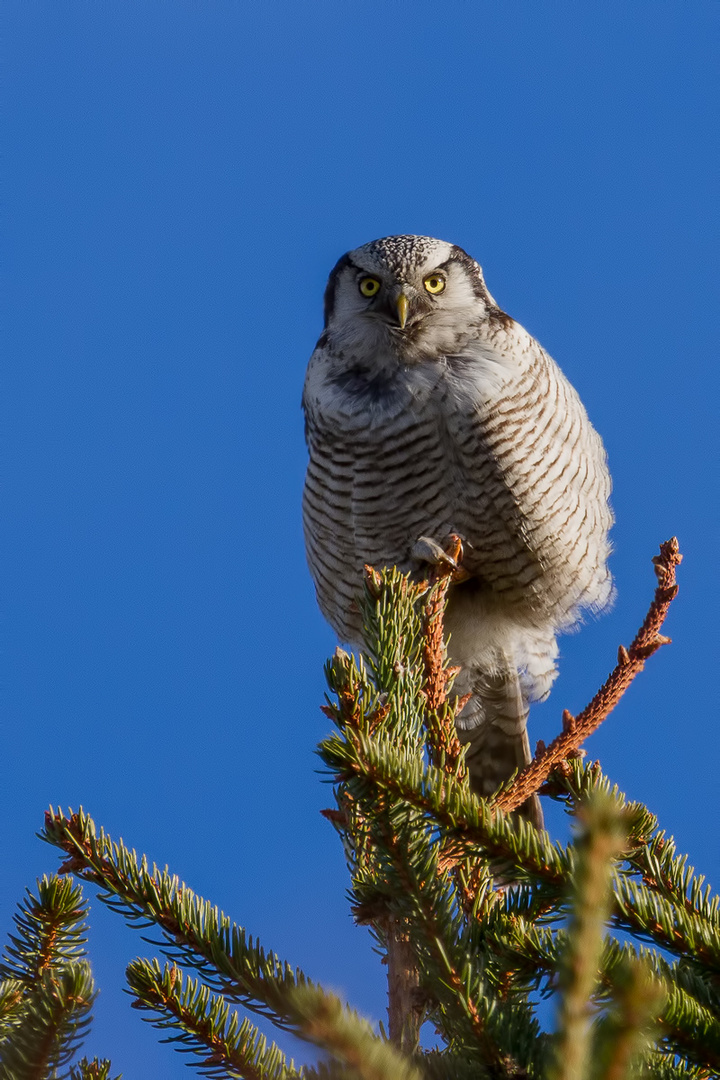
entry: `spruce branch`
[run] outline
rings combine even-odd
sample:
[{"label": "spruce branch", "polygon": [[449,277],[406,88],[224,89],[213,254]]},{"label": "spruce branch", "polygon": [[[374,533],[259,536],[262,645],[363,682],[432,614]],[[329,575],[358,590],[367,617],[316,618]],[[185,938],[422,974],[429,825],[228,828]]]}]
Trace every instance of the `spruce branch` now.
[{"label": "spruce branch", "polygon": [[89,965],[84,961],[75,961],[62,968],[44,971],[24,999],[25,1008],[22,1015],[0,1044],[0,1080],[42,1080],[64,1066],[71,1060],[86,1034],[91,1021],[91,1008],[96,995]]},{"label": "spruce branch", "polygon": [[658,832],[648,844],[639,846],[632,854],[629,860],[637,871],[642,874],[643,882],[650,888],[659,892],[672,903],[679,904],[690,914],[703,918],[716,930],[720,930],[720,897],[713,895],[710,886],[705,883],[704,875],[695,876],[694,868],[687,865],[687,855],[676,856],[676,846],[673,838],[668,838],[664,832]]},{"label": "spruce branch", "polygon": [[[611,1006],[618,997],[618,989],[627,983],[627,973],[639,966],[651,979],[654,986],[647,988],[659,996],[652,1017],[658,1024],[664,1054],[685,1056],[699,1065],[720,1067],[720,1010],[717,997],[707,983],[682,961],[671,963],[654,951],[606,937],[598,969],[597,1003]],[[567,933],[516,915],[508,919],[497,907],[484,927],[492,948],[501,956],[507,955],[510,968],[531,987],[538,987],[544,981],[549,989],[555,989],[556,974],[568,949]]]},{"label": "spruce branch", "polygon": [[573,807],[595,794],[602,794],[613,801],[618,809],[624,811],[629,829],[629,844],[623,859],[627,872],[616,878],[613,921],[616,926],[646,938],[680,957],[694,957],[720,980],[720,900],[687,863],[687,856],[677,856],[674,842],[657,829],[657,819],[641,804],[629,801],[603,774],[598,763],[586,764],[576,760],[569,763],[566,771],[554,780],[552,797],[562,799],[568,795]]},{"label": "spruce branch", "polygon": [[442,871],[452,866],[464,855],[477,857],[479,848],[488,857],[505,861],[513,866],[519,881],[543,881],[558,888],[564,887],[570,867],[567,854],[560,844],[552,843],[547,833],[540,833],[522,820],[518,821],[490,807],[487,800],[478,799],[464,786],[450,778],[443,770],[423,766],[422,762],[396,746],[395,742],[382,732],[371,738],[359,732],[346,741],[333,734],[321,744],[321,755],[333,771],[344,778],[351,776],[366,785],[366,799],[371,801],[383,792],[400,799],[423,814],[428,823],[443,829],[444,845],[439,866]]},{"label": "spruce branch", "polygon": [[555,768],[563,768],[568,759],[578,755],[581,745],[597,728],[615,707],[635,677],[644,667],[645,660],[671,639],[659,634],[672,600],[677,596],[678,588],[675,578],[675,570],[682,560],[677,540],[674,536],[660,546],[660,555],[653,558],[658,584],[653,601],[642,625],[629,648],[620,647],[617,664],[606,681],[588,705],[574,718],[566,709],[563,715],[563,731],[546,747],[540,743],[534,759],[510,784],[494,797],[494,804],[506,812],[517,809],[532,795],[538,792]]},{"label": "spruce branch", "polygon": [[560,968],[560,989],[557,1045],[551,1080],[586,1080],[590,1060],[591,1000],[596,986],[605,927],[609,917],[611,901],[611,878],[613,862],[621,853],[627,841],[627,831],[621,815],[613,803],[598,796],[583,807],[581,819],[584,829],[575,844],[576,858],[572,881],[573,899],[566,947]]},{"label": "spruce branch", "polygon": [[717,1074],[702,1066],[693,1065],[681,1060],[672,1060],[659,1054],[649,1055],[646,1068],[640,1075],[648,1080],[716,1080]]},{"label": "spruce branch", "polygon": [[[514,1034],[521,1029],[519,1059],[532,1058],[537,1032],[522,1008],[508,1009],[485,980],[485,961],[463,941],[463,903],[447,875],[437,872],[436,825],[392,790],[366,784],[351,763],[369,747],[391,748],[409,769],[424,769],[424,749],[439,763],[436,772],[468,792],[458,745],[454,752],[447,730],[454,732],[454,712],[447,708],[446,690],[454,673],[448,670],[440,615],[444,605],[446,581],[440,573],[433,582],[414,585],[394,568],[378,572],[366,567],[365,594],[361,602],[365,623],[366,662],[337,651],[328,669],[330,689],[337,695],[337,705],[327,707],[339,732],[320,746],[321,755],[337,779],[338,810],[325,812],[342,837],[353,878],[354,913],[358,921],[371,924],[388,957],[390,1040],[407,1051],[415,1048],[424,1007],[450,1044],[458,1039],[473,1051],[478,1067],[485,1062],[500,1076],[523,1073],[509,1048]],[[434,707],[435,728],[428,724],[429,704]],[[345,754],[342,765],[332,750]],[[457,866],[456,881],[467,868]],[[436,1001],[427,1000],[430,985]]]},{"label": "spruce branch", "polygon": [[622,875],[616,879],[613,919],[617,926],[630,929],[636,934],[646,937],[671,952],[681,957],[693,956],[716,976],[720,976],[720,940],[710,924],[699,915],[689,912],[628,876]]},{"label": "spruce branch", "polygon": [[416,1058],[423,1080],[492,1080],[492,1074],[485,1066],[474,1058],[470,1058],[457,1049],[445,1049],[425,1052]]},{"label": "spruce branch", "polygon": [[421,754],[422,717],[417,707],[422,688],[421,631],[417,610],[418,599],[426,588],[424,583],[417,585],[394,567],[380,573],[366,566],[364,593],[360,599],[365,634],[367,673],[383,707],[383,730],[391,731],[400,742]]},{"label": "spruce branch", "polygon": [[449,666],[444,636],[444,614],[450,585],[464,576],[459,568],[462,558],[462,541],[454,533],[450,538],[446,559],[435,566],[430,576],[430,585],[422,607],[422,656],[424,672],[424,682],[422,690],[426,704],[424,720],[428,758],[430,763],[456,773],[460,780],[465,778],[467,770],[463,762],[458,765],[462,756],[463,748],[456,734],[455,719],[471,695],[448,702],[447,692],[460,668]]},{"label": "spruce branch", "polygon": [[631,1069],[647,1056],[653,1049],[653,1035],[657,1016],[662,1006],[664,996],[663,989],[646,965],[639,960],[625,964],[622,970],[615,973],[612,990],[611,1009],[597,1023],[593,1042],[594,1076],[597,1080],[624,1080],[631,1075]]},{"label": "spruce branch", "polygon": [[64,851],[68,857],[61,867],[61,873],[71,873],[100,887],[99,898],[113,910],[120,912],[130,924],[145,928],[157,925],[166,939],[159,945],[170,960],[184,962],[198,970],[207,985],[227,998],[271,1019],[278,1027],[286,1027],[293,1023],[286,1006],[288,989],[307,981],[304,974],[265,950],[219,910],[198,896],[175,876],[153,865],[152,870],[121,842],[115,843],[101,829],[99,836],[92,820],[81,810],[68,816],[51,808],[45,815],[45,827],[40,837]]},{"label": "spruce branch", "polygon": [[4,979],[0,984],[0,1046],[3,1039],[20,1018],[24,1009],[24,996],[26,989],[25,981],[18,979]]},{"label": "spruce branch", "polygon": [[468,976],[466,951],[457,947],[458,913],[454,898],[444,878],[437,873],[435,849],[425,844],[421,823],[416,814],[409,814],[396,805],[388,805],[382,794],[375,800],[374,841],[375,864],[367,893],[364,876],[356,875],[354,892],[360,900],[354,911],[359,921],[372,921],[386,950],[388,969],[388,1010],[391,1041],[404,1052],[411,1053],[417,1048],[421,1021],[427,1005],[427,986],[434,986],[443,1013],[456,1016],[456,1023],[463,1027],[465,1042],[481,1046],[485,1060],[500,1062],[502,1055],[489,1033],[482,1010],[474,998],[484,998],[484,986],[479,990]]},{"label": "spruce branch", "polygon": [[99,1060],[97,1057],[91,1060],[85,1058],[81,1059],[76,1066],[72,1066],[70,1070],[70,1080],[122,1080],[121,1074],[112,1079],[110,1075],[111,1063],[108,1059]]},{"label": "spruce branch", "polygon": [[[383,741],[358,739],[353,746],[361,752],[356,764],[364,759],[367,767],[364,773],[381,790],[390,788],[436,821],[459,830],[455,843],[482,845],[484,850],[514,860],[521,874],[524,866],[531,862],[535,876],[545,881],[546,886],[538,902],[546,911],[552,904],[552,895],[560,893],[563,884],[574,871],[572,860],[555,846],[550,846],[548,838],[521,822],[516,823],[490,813],[480,802],[458,789],[453,790],[453,799],[444,799],[449,793],[447,781],[437,770],[420,771],[414,762],[410,766]],[[704,927],[695,927],[695,937],[691,936],[689,927],[682,936],[674,922],[671,930],[667,925],[673,913],[669,906],[660,913],[666,925],[665,931],[644,913],[648,902],[648,891],[623,875],[613,877],[613,924],[635,933],[642,932],[681,953],[693,956],[703,942],[697,938]],[[713,1026],[701,1006],[686,998],[675,1018],[664,1017],[663,1028],[680,1052],[687,1052],[693,1040],[692,1029],[706,1032],[708,1040],[704,1054],[712,1060]],[[651,815],[637,804],[627,804],[621,797],[618,809],[624,813],[626,825],[643,825]],[[546,848],[541,855],[537,851],[537,847]],[[615,896],[623,902],[616,906]],[[523,839],[529,847],[523,851]],[[677,1001],[677,993],[670,1000]]]},{"label": "spruce branch", "polygon": [[[292,995],[294,1008],[298,1017],[298,1034],[330,1052],[349,1071],[341,1073],[347,1080],[422,1080],[422,1074],[411,1062],[384,1040],[376,1036],[368,1023],[342,1004],[338,998],[315,987],[305,986],[296,988]],[[323,1075],[315,1070],[308,1070],[307,1075]]]},{"label": "spruce branch", "polygon": [[671,1058],[680,1056],[699,1066],[720,1069],[720,1012],[717,999],[700,979],[680,961],[671,963],[653,951],[607,939],[601,964],[601,999],[610,1004],[610,1012],[606,1019],[611,1033],[609,1046],[614,1045],[613,1024],[628,1027],[627,1038],[632,1039],[627,1010],[636,1010],[633,1027],[641,1045],[654,1026],[661,1039],[657,1047]]},{"label": "spruce branch", "polygon": [[17,933],[10,936],[10,944],[5,948],[0,967],[0,978],[20,981],[29,988],[48,970],[62,969],[84,955],[87,906],[83,901],[81,887],[66,878],[45,876],[36,884],[37,896],[28,890],[14,917]]},{"label": "spruce branch", "polygon": [[[574,844],[565,847],[509,812],[529,795],[516,789],[522,774],[489,800],[471,794],[453,724],[463,702],[449,695],[455,673],[449,665],[441,620],[448,591],[461,573],[459,540],[420,584],[394,569],[366,571],[363,609],[367,652],[358,658],[338,649],[327,670],[331,694],[324,709],[337,729],[318,749],[336,784],[337,808],[324,812],[342,838],[352,878],[351,894],[356,921],[369,925],[386,956],[389,975],[390,1040],[261,945],[175,878],[96,830],[88,815],[49,811],[43,837],[65,853],[62,871],[97,884],[103,901],[140,929],[154,928],[170,964],[137,959],[127,969],[136,1007],[208,1076],[259,1080],[520,1080],[552,1075],[557,1080],[616,1080],[630,1076],[698,1080],[720,1074],[720,904],[642,804],[630,802],[593,766],[573,757],[591,719],[606,715],[646,657],[664,642],[658,629],[676,590],[674,571],[680,557],[674,542],[663,545],[656,566],[660,586],[643,626],[604,687],[576,720],[566,715],[566,757],[545,782],[544,792],[565,803],[583,827]],[[22,1026],[44,1024],[41,991],[52,983],[53,1005],[66,1001],[68,976],[88,975],[73,906],[84,915],[78,889],[66,881],[52,886],[68,912],[67,920],[26,915],[0,972],[0,1049],[22,1046],[20,1071],[0,1072],[0,1080],[45,1076],[27,1067],[29,1043]],[[230,1010],[237,1002],[329,1052],[332,1060],[298,1070],[248,1022]],[[539,1029],[531,994],[558,993],[559,1034],[553,1038]],[[83,1061],[71,1071],[72,1080],[109,1080],[110,1063]],[[416,1051],[422,1018],[432,1022],[445,1048],[429,1054]],[[665,955],[610,936],[615,930],[660,947]],[[71,1034],[61,1040],[65,1056],[81,1028],[75,1015]],[[194,967],[197,979],[181,973],[178,962]]]},{"label": "spruce branch", "polygon": [[[479,1066],[486,1065],[497,1076],[522,1076],[544,1054],[536,1023],[518,998],[503,1000],[487,979],[482,952],[464,936],[464,916],[448,876],[438,870],[439,844],[429,842],[436,829],[434,822],[425,823],[416,815],[406,818],[401,812],[402,808],[393,800],[393,828],[386,834],[380,825],[386,793],[382,789],[365,791],[354,781],[350,783],[354,796],[365,805],[375,805],[375,850],[381,854],[381,880],[390,909],[403,927],[407,927],[421,973],[420,988],[438,1000],[429,1004],[429,1013],[449,1045],[462,1044]],[[407,749],[396,750],[394,740],[380,733],[372,739],[355,731],[347,743],[335,736],[322,745],[323,756],[330,765],[335,761],[327,744],[350,751],[376,753],[378,765],[384,761],[390,775],[396,773],[396,764],[388,759],[390,745],[398,758],[422,775],[422,763],[413,758]],[[374,875],[370,884],[372,901],[361,908],[363,921],[377,917],[377,879]],[[502,814],[493,819],[486,812],[494,831],[513,829]],[[457,789],[477,815],[478,804],[466,787]],[[548,838],[527,826],[524,834],[547,844]],[[439,770],[429,770],[445,782],[448,778]],[[362,882],[356,881],[355,890],[361,892]],[[558,874],[558,888],[565,880]]]},{"label": "spruce branch", "polygon": [[246,1019],[241,1021],[236,1012],[231,1013],[225,1000],[211,993],[209,989],[186,975],[173,964],[166,964],[162,970],[157,960],[137,959],[127,967],[128,984],[135,998],[133,1007],[154,1014],[147,1019],[160,1029],[174,1031],[165,1041],[178,1043],[178,1050],[192,1053],[203,1059],[193,1063],[204,1076],[219,1078],[230,1076],[253,1080],[300,1080],[301,1074],[286,1059],[275,1043],[267,1044],[267,1039]]},{"label": "spruce branch", "polygon": [[28,890],[14,918],[16,931],[5,950],[0,969],[2,984],[0,992],[0,1077],[4,1080],[28,1080],[48,1075],[70,1061],[84,1037],[90,1024],[95,991],[90,969],[84,958],[86,908],[80,887],[58,877],[45,877],[37,882],[37,895]]},{"label": "spruce branch", "polygon": [[[426,584],[417,585],[396,570],[379,573],[366,566],[364,594],[361,601],[367,640],[367,662],[355,661],[339,650],[328,669],[328,683],[338,696],[338,705],[327,710],[347,739],[358,733],[385,730],[417,757],[421,726],[417,706],[422,690],[422,665],[420,657],[420,625],[417,609],[418,598],[428,589]],[[390,1040],[398,1049],[411,1054],[417,1047],[424,1008],[419,989],[420,976],[414,950],[404,920],[385,908],[383,881],[389,872],[404,878],[404,888],[414,891],[397,839],[400,832],[407,833],[407,809],[399,816],[384,798],[369,804],[343,784],[337,794],[339,811],[327,813],[342,835],[354,883],[355,911],[359,920],[372,922],[385,949],[388,972],[388,1013]]]},{"label": "spruce branch", "polygon": [[[453,894],[444,878],[437,873],[436,851],[414,841],[406,834],[385,838],[385,848],[390,853],[401,887],[398,906],[404,913],[401,919],[392,919],[386,931],[395,940],[388,940],[388,992],[391,1042],[407,1052],[414,1052],[417,1046],[421,1019],[432,987],[439,1007],[434,1009],[437,1023],[451,1042],[461,1030],[465,1045],[477,1047],[484,1063],[501,1069],[506,1056],[488,1024],[490,994],[480,971],[475,970],[461,939],[461,926]],[[455,1016],[453,1033],[446,1028],[443,1017]],[[399,985],[392,986],[394,977]]]}]

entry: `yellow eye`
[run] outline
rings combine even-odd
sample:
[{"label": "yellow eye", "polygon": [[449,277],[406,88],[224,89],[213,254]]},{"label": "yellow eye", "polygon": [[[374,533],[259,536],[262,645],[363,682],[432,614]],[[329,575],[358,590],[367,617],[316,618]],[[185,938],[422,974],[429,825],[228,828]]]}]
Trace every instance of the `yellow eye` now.
[{"label": "yellow eye", "polygon": [[359,288],[362,295],[369,298],[375,296],[378,292],[380,290],[381,284],[378,279],[371,277],[364,277],[359,284]]},{"label": "yellow eye", "polygon": [[434,295],[441,293],[445,287],[445,280],[443,276],[439,274],[432,274],[424,279],[424,286],[428,292]]}]

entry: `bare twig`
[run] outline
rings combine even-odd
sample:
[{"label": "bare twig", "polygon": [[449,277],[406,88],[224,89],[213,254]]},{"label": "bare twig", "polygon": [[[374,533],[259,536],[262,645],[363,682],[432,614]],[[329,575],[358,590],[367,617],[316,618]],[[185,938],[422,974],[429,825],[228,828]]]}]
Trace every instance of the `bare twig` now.
[{"label": "bare twig", "polygon": [[641,627],[629,648],[619,647],[618,663],[606,681],[585,709],[574,718],[566,709],[563,715],[563,731],[546,747],[540,744],[533,760],[517,777],[513,784],[494,799],[494,805],[507,812],[517,809],[533,794],[537,792],[554,769],[580,753],[580,746],[589,735],[594,732],[617,704],[637,674],[643,669],[645,660],[670,639],[659,633],[671,603],[678,591],[674,571],[682,560],[677,540],[675,536],[661,545],[659,555],[653,558],[658,584],[653,601]]},{"label": "bare twig", "polygon": [[[453,582],[466,579],[467,575],[460,565],[463,551],[462,542],[456,534],[451,534],[446,550],[447,560],[436,565],[430,576],[430,590],[423,611],[423,642],[422,653],[425,675],[423,690],[427,704],[424,722],[427,734],[426,742],[430,763],[439,767],[444,760],[446,770],[455,771],[462,748],[455,731],[455,718],[471,695],[458,699],[454,705],[448,702],[447,693],[448,685],[460,669],[447,666],[444,636],[444,613],[448,589]],[[459,778],[465,775],[464,768]]]}]

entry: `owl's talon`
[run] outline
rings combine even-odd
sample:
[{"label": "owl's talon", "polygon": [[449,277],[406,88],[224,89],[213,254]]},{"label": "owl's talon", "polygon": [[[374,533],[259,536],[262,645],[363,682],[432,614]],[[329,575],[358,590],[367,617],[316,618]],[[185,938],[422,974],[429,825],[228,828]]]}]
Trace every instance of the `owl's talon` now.
[{"label": "owl's talon", "polygon": [[449,553],[436,541],[430,537],[422,536],[415,542],[411,551],[412,558],[420,562],[428,563],[433,566],[448,566],[455,570],[459,568],[456,559]]}]

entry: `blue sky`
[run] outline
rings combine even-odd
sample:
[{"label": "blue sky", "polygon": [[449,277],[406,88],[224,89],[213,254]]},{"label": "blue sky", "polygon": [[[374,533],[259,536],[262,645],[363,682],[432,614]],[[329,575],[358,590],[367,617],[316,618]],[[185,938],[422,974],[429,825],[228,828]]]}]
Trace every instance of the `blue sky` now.
[{"label": "blue sky", "polygon": [[[629,795],[647,802],[697,866],[718,884],[717,572],[717,232],[717,6],[708,2],[413,3],[313,4],[131,0],[9,0],[4,9],[6,310],[0,469],[4,500],[0,624],[3,759],[1,928],[5,934],[24,887],[58,865],[55,853],[35,839],[46,805],[83,806],[106,830],[173,871],[276,951],[377,1019],[384,1014],[383,976],[366,935],[348,917],[343,853],[319,810],[331,802],[312,751],[324,732],[322,663],[335,644],[316,607],[304,559],[299,509],[305,456],[299,403],[305,364],[321,328],[322,291],[329,270],[343,251],[388,233],[428,233],[459,243],[482,263],[489,288],[502,306],[536,335],[576,385],[608,449],[614,480],[616,605],[610,614],[562,641],[562,672],[550,700],[531,717],[531,741],[557,733],[562,708],[581,709],[634,634],[654,590],[651,559],[661,541],[677,533],[684,554],[679,598],[666,627],[675,642],[656,656],[587,749]],[[122,989],[127,960],[152,950],[95,902],[90,950],[101,992],[88,1048],[138,1080],[186,1075],[182,1060],[131,1009]]]}]

